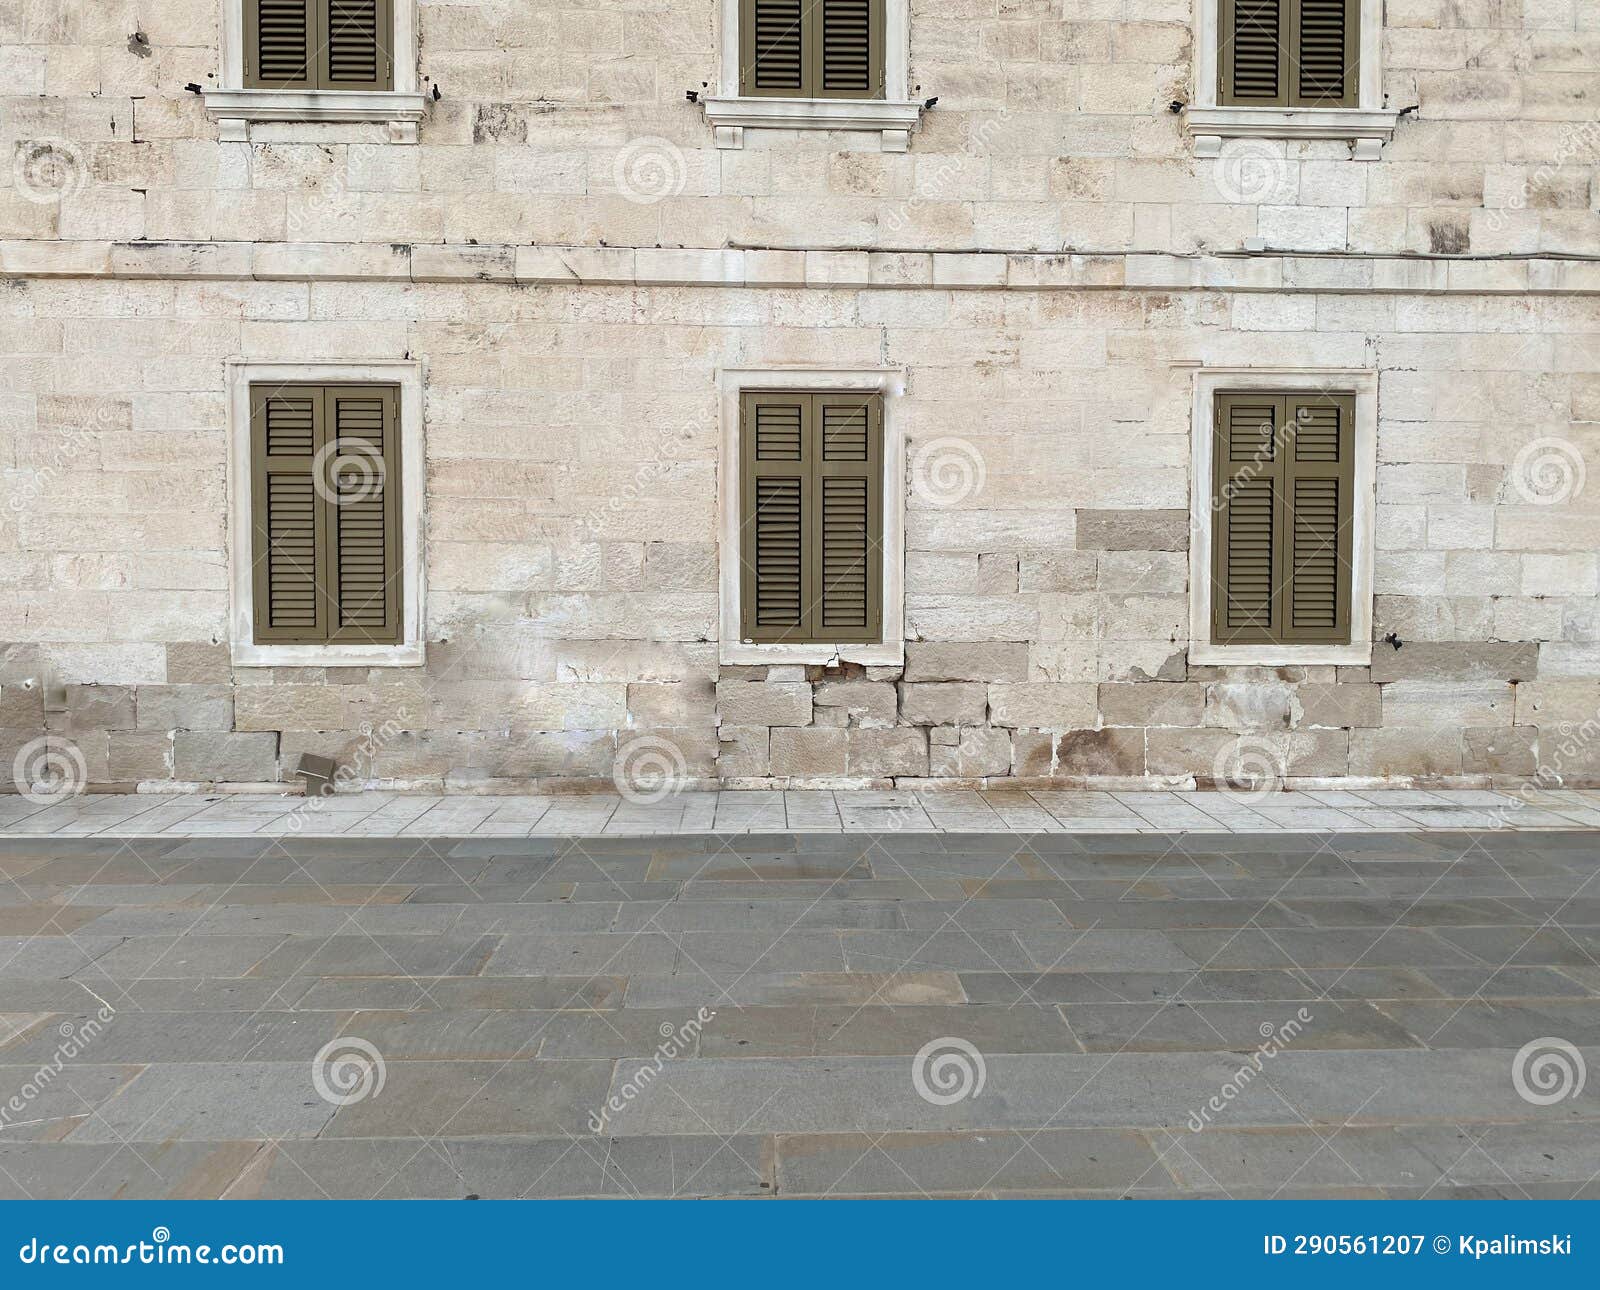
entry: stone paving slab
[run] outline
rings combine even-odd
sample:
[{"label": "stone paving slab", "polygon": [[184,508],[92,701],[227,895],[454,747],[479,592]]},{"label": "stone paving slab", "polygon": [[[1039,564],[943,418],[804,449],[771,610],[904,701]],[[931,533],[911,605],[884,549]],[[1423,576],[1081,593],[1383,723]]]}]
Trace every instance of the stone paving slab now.
[{"label": "stone paving slab", "polygon": [[[1418,830],[1406,833],[766,833],[572,837],[0,836],[0,1196],[1589,1196],[1600,1188],[1600,983],[1600,834],[1578,830]],[[1586,1076],[1542,1100],[1517,1088],[1533,1044]]]}]

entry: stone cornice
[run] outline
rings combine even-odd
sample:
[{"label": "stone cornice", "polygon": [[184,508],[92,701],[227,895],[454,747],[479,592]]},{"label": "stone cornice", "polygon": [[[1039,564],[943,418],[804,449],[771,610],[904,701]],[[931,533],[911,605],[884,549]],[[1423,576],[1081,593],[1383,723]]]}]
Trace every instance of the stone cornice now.
[{"label": "stone cornice", "polygon": [[0,240],[0,277],[188,280],[359,281],[682,287],[961,289],[1116,289],[1269,292],[1510,294],[1600,295],[1600,260],[1555,257],[1495,258],[1263,253],[1185,256],[1150,253],[1044,253],[730,249],[716,250],[511,245]]}]

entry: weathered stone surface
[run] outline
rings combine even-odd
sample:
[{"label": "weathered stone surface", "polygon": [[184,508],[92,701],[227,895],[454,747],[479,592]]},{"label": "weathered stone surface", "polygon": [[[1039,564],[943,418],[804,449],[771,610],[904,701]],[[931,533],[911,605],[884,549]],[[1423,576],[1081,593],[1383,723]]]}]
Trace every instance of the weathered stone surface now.
[{"label": "weathered stone surface", "polygon": [[68,730],[75,732],[83,732],[133,729],[134,725],[134,691],[131,687],[110,685],[73,685],[66,688]]},{"label": "weathered stone surface", "polygon": [[716,769],[721,778],[762,777],[770,773],[770,732],[766,726],[748,727],[723,725],[719,728]]},{"label": "weathered stone surface", "polygon": [[1189,544],[1189,514],[1183,510],[1081,510],[1077,511],[1077,545],[1084,550],[1133,551],[1185,551]]},{"label": "weathered stone surface", "polygon": [[900,716],[906,723],[917,725],[980,725],[985,722],[987,710],[987,687],[977,682],[905,683],[900,688]]},{"label": "weathered stone surface", "polygon": [[1461,774],[1463,761],[1462,736],[1459,730],[1436,728],[1411,730],[1401,729],[1355,730],[1350,731],[1350,774],[1358,776],[1392,776],[1396,777]]},{"label": "weathered stone surface", "polygon": [[805,682],[759,683],[739,681],[735,682],[718,682],[716,689],[717,712],[721,723],[732,725],[801,726],[809,724],[812,714],[812,686]]},{"label": "weathered stone surface", "polygon": [[1371,670],[1372,680],[1378,682],[1406,680],[1446,681],[1474,681],[1489,680],[1526,681],[1537,679],[1538,647],[1530,643],[1407,641],[1398,650],[1380,642],[1374,648]]},{"label": "weathered stone surface", "polygon": [[905,682],[962,681],[989,682],[1026,680],[1028,673],[1028,646],[1022,642],[982,642],[957,644],[913,641],[906,644]]},{"label": "weathered stone surface", "polygon": [[926,730],[913,728],[886,729],[852,729],[847,732],[847,771],[852,776],[924,776],[928,774],[929,758]]},{"label": "weathered stone surface", "polygon": [[174,774],[180,780],[206,782],[263,782],[276,780],[278,736],[273,733],[230,733],[179,731],[174,738]]},{"label": "weathered stone surface", "polygon": [[1206,688],[1200,685],[1149,682],[1136,684],[1103,684],[1098,687],[1098,702],[1102,721],[1108,726],[1195,726],[1201,723],[1205,706]]},{"label": "weathered stone surface", "polygon": [[839,725],[874,726],[893,726],[896,722],[898,700],[896,688],[893,683],[861,680],[822,681],[814,686],[813,699],[819,724],[826,714],[833,714]]},{"label": "weathered stone surface", "polygon": [[1295,687],[1292,698],[1292,709],[1298,713],[1295,723],[1298,728],[1332,728],[1375,727],[1382,723],[1382,689],[1374,684],[1350,683],[1321,684],[1313,683]]},{"label": "weathered stone surface", "polygon": [[772,731],[770,747],[771,774],[778,776],[803,777],[823,777],[840,776],[846,774],[846,752],[847,730],[837,729],[780,727]]},{"label": "weathered stone surface", "polygon": [[230,686],[212,684],[139,686],[136,693],[136,728],[142,731],[168,731],[180,729],[227,730],[233,728],[233,692]]},{"label": "weathered stone surface", "polygon": [[1001,729],[983,728],[937,728],[930,732],[929,774],[935,777],[969,778],[1007,775],[1011,769],[1012,743],[1010,732]]},{"label": "weathered stone surface", "polygon": [[1097,711],[1097,693],[1095,685],[1038,682],[1019,684],[996,684],[988,687],[990,721],[997,726],[1054,730],[1083,729],[1093,724]]},{"label": "weathered stone surface", "polygon": [[225,683],[232,677],[228,645],[205,642],[176,642],[165,645],[166,681],[170,684],[202,684]]},{"label": "weathered stone surface", "polygon": [[1063,775],[1093,777],[1141,776],[1145,771],[1145,731],[1141,729],[1108,728],[1099,730],[1073,730],[1064,732],[1058,737],[1056,753],[1056,772]]}]

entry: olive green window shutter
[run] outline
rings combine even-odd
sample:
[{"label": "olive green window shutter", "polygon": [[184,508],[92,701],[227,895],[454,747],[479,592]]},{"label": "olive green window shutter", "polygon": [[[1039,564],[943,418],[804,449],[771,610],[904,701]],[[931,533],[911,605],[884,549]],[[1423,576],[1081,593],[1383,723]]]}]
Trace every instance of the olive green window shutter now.
[{"label": "olive green window shutter", "polygon": [[1359,22],[1360,0],[1219,0],[1218,100],[1222,105],[1352,107],[1358,105]]},{"label": "olive green window shutter", "polygon": [[882,549],[882,402],[876,395],[818,394],[813,396],[817,450],[814,454],[814,475],[812,545],[816,584],[811,632],[816,639],[832,642],[876,641],[880,638]]},{"label": "olive green window shutter", "polygon": [[386,386],[326,386],[291,384],[251,388],[251,482],[255,640],[261,643],[397,643],[401,638],[402,586],[400,544],[401,485],[397,388]]},{"label": "olive green window shutter", "polygon": [[244,0],[244,85],[253,88],[315,90],[387,90],[393,87],[393,0]]},{"label": "olive green window shutter", "polygon": [[322,394],[317,386],[291,386],[251,388],[251,474],[255,639],[264,643],[292,643],[326,640],[330,607],[319,578],[326,545],[325,517],[313,476],[319,447],[326,441]]},{"label": "olive green window shutter", "polygon": [[1354,398],[1351,394],[1226,392],[1217,394],[1214,407],[1213,642],[1218,644],[1347,643],[1350,631],[1354,485]]},{"label": "olive green window shutter", "polygon": [[392,387],[329,387],[324,394],[327,421],[333,446],[328,456],[327,583],[332,592],[333,614],[328,639],[336,643],[396,643],[400,638],[401,579],[399,513],[398,391]]},{"label": "olive green window shutter", "polygon": [[845,643],[881,640],[882,573],[883,413],[878,395],[771,392],[745,392],[741,405],[741,638],[747,641]]},{"label": "olive green window shutter", "polygon": [[882,98],[884,94],[884,60],[885,19],[884,0],[740,0],[740,91],[743,95],[820,98]]},{"label": "olive green window shutter", "polygon": [[1222,644],[1267,643],[1277,640],[1281,619],[1281,587],[1284,562],[1280,512],[1284,469],[1282,448],[1277,430],[1281,421],[1282,397],[1273,394],[1223,393],[1216,396],[1214,415],[1213,598],[1213,642]]},{"label": "olive green window shutter", "polygon": [[325,17],[326,38],[322,48],[320,72],[322,88],[337,90],[384,90],[392,87],[393,26],[391,0],[315,0]]},{"label": "olive green window shutter", "polygon": [[1292,102],[1297,106],[1355,107],[1358,101],[1359,21],[1359,0],[1285,0],[1292,24],[1286,43],[1290,53]]},{"label": "olive green window shutter", "polygon": [[1349,642],[1352,571],[1354,396],[1347,394],[1307,393],[1284,397],[1286,586],[1283,609],[1282,639],[1289,642]]},{"label": "olive green window shutter", "polygon": [[253,88],[308,89],[318,86],[317,51],[321,43],[317,33],[317,0],[244,0],[244,84]]}]

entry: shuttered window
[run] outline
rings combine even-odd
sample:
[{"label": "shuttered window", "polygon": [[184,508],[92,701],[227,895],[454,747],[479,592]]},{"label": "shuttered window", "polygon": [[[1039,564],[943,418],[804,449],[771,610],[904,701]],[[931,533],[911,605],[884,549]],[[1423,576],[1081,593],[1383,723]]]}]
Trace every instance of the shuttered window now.
[{"label": "shuttered window", "polygon": [[874,642],[881,639],[883,444],[882,402],[878,395],[794,392],[744,392],[741,404],[741,637],[749,642],[832,643]]},{"label": "shuttered window", "polygon": [[292,384],[251,386],[251,479],[255,636],[258,643],[399,643],[401,626],[399,394],[393,386]]},{"label": "shuttered window", "polygon": [[1354,499],[1354,395],[1345,393],[1219,392],[1214,403],[1213,644],[1349,643]]},{"label": "shuttered window", "polygon": [[740,0],[740,73],[742,95],[808,98],[884,98],[884,0]]},{"label": "shuttered window", "polygon": [[387,90],[393,86],[393,0],[244,0],[245,85],[252,88],[315,90]]},{"label": "shuttered window", "polygon": [[1359,22],[1360,0],[1219,0],[1219,101],[1222,105],[1296,107],[1356,107],[1358,102]]}]

